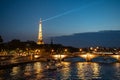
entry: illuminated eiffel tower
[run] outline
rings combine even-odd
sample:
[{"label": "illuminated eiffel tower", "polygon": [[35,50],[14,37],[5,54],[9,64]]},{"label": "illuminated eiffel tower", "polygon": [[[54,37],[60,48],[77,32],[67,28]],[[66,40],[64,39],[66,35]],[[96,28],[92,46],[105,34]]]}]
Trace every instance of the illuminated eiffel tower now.
[{"label": "illuminated eiffel tower", "polygon": [[42,29],[42,20],[40,19],[39,27],[38,38],[37,44],[40,44],[38,45],[43,44],[44,44],[43,40]]}]

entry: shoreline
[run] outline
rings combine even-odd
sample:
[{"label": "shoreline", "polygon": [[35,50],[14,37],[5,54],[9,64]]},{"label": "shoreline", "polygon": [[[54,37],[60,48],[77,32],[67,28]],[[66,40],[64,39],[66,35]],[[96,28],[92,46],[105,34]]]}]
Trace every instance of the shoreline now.
[{"label": "shoreline", "polygon": [[26,61],[15,63],[8,64],[4,65],[0,65],[0,70],[3,69],[4,69],[16,66],[28,63],[39,62],[37,61],[43,62],[47,62],[47,58],[42,58],[44,59],[40,59],[34,60]]}]

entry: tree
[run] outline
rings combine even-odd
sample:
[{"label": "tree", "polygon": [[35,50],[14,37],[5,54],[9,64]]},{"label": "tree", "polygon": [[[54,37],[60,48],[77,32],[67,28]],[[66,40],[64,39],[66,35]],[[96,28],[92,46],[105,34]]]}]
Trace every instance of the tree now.
[{"label": "tree", "polygon": [[2,37],[0,35],[0,43],[4,42],[3,41]]},{"label": "tree", "polygon": [[3,44],[2,45],[3,40],[1,36],[0,37],[0,52],[2,50]]},{"label": "tree", "polygon": [[8,43],[9,47],[9,49],[13,49],[11,50],[19,48],[21,44],[21,41],[18,39],[14,39],[12,40]]}]

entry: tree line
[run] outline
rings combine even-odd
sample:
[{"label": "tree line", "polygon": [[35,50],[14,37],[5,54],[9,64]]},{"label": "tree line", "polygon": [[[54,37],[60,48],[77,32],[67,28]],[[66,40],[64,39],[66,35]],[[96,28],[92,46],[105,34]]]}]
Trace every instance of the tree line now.
[{"label": "tree line", "polygon": [[14,50],[19,49],[24,50],[28,49],[29,50],[41,49],[45,49],[46,52],[51,52],[49,51],[54,50],[56,52],[62,52],[66,49],[68,49],[69,52],[74,52],[78,51],[78,48],[76,48],[69,46],[64,46],[60,44],[55,44],[52,42],[49,44],[45,44],[39,45],[34,41],[28,41],[30,40],[23,42],[18,39],[14,39],[8,42],[4,43],[3,44],[3,40],[1,36],[0,37],[0,51],[5,50]]}]

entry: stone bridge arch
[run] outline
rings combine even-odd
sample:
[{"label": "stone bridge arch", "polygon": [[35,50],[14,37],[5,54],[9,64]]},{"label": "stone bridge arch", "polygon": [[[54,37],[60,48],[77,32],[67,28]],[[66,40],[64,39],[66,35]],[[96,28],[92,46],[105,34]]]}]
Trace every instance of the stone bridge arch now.
[{"label": "stone bridge arch", "polygon": [[69,54],[71,55],[66,54],[60,55],[61,54],[57,55],[53,55],[54,60],[55,59],[59,59],[63,60],[67,58],[72,58],[79,57],[86,60],[86,61],[90,61],[96,58],[101,57],[109,57],[115,59],[119,62],[120,62],[120,54],[95,54],[88,53],[84,54]]}]

